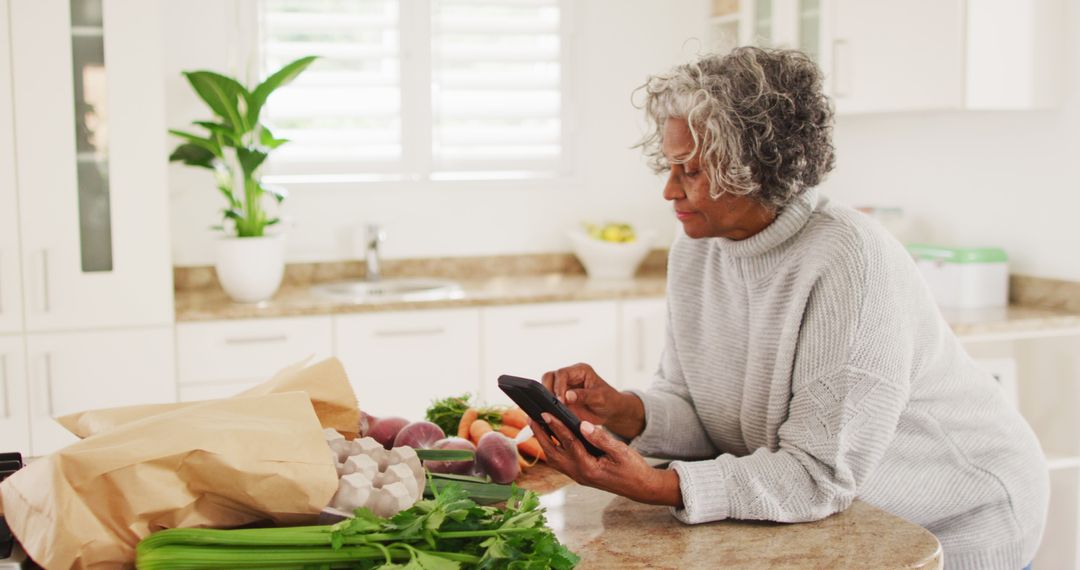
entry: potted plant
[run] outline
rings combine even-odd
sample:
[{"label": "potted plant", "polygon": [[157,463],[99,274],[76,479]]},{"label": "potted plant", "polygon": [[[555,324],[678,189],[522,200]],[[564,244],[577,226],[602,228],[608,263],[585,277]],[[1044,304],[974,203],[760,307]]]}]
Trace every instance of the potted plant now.
[{"label": "potted plant", "polygon": [[217,188],[227,202],[223,211],[223,224],[217,227],[227,234],[218,241],[215,267],[219,281],[229,296],[239,302],[258,302],[271,298],[280,284],[284,269],[283,235],[267,234],[267,228],[279,223],[279,218],[268,215],[264,202],[271,198],[279,204],[287,197],[284,189],[265,185],[261,182],[260,168],[272,150],[289,141],[277,138],[260,120],[260,114],[269,96],[278,88],[292,81],[317,58],[310,55],[289,63],[250,90],[233,78],[206,70],[183,72],[193,89],[215,115],[215,121],[196,121],[192,123],[206,131],[203,135],[172,129],[170,133],[185,140],[170,155],[169,160],[212,170],[215,174]]}]

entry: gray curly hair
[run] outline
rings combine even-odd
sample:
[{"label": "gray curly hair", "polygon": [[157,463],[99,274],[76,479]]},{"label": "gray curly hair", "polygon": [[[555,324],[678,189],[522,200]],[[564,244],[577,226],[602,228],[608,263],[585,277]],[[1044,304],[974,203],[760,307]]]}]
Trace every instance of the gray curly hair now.
[{"label": "gray curly hair", "polygon": [[772,208],[781,209],[807,188],[816,186],[834,166],[834,149],[832,141],[833,112],[828,99],[823,93],[821,72],[809,57],[798,51],[739,47],[722,56],[713,55],[673,68],[669,73],[652,76],[634,92],[645,92],[644,108],[651,130],[636,146],[642,148],[650,167],[659,174],[671,167],[662,150],[664,123],[670,117],[683,118],[688,122],[694,145],[692,156],[700,149],[702,168],[708,172],[711,198],[716,199],[724,192],[749,196]]}]

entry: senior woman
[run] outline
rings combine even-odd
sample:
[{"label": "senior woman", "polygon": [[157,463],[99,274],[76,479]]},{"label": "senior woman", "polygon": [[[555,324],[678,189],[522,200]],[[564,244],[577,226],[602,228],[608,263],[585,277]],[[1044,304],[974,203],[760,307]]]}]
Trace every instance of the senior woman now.
[{"label": "senior woman", "polygon": [[[832,115],[816,65],[800,52],[739,48],[724,56],[708,57],[649,79],[644,87],[646,115],[655,129],[640,143],[656,171],[670,171],[663,191],[683,229],[669,253],[667,340],[652,387],[646,392],[617,392],[585,363],[546,373],[542,380],[583,419],[584,436],[607,453],[603,458],[592,458],[557,419],[546,417],[558,440],[540,439],[551,465],[578,482],[643,502],[671,506],[677,519],[691,524],[732,518],[795,522],[816,520],[845,509],[857,498],[923,526],[940,538],[947,568],[1019,570],[1033,559],[1043,528],[1048,499],[1048,478],[1044,458],[1034,434],[987,374],[979,369],[949,330],[906,250],[870,218],[821,196],[815,187],[833,166]],[[677,458],[668,468],[651,468],[640,454]]]}]

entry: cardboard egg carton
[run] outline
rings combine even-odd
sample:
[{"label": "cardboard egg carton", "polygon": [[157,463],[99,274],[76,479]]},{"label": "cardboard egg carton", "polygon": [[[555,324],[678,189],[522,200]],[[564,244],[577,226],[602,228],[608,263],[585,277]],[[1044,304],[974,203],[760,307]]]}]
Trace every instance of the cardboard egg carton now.
[{"label": "cardboard egg carton", "polygon": [[388,450],[369,436],[348,441],[334,429],[325,429],[324,434],[339,477],[338,491],[331,500],[328,510],[349,516],[358,508],[366,507],[380,517],[390,517],[416,503],[422,496],[425,483],[424,471],[415,450],[409,447],[398,447]]}]

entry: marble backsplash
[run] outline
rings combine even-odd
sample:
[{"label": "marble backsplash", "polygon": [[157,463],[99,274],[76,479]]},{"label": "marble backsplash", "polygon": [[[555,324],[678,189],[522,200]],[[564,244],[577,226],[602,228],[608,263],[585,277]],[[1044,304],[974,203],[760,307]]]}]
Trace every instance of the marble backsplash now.
[{"label": "marble backsplash", "polygon": [[1028,307],[1056,310],[1072,313],[1080,313],[1080,282],[1026,276],[1014,274],[1010,276],[1010,304]]}]

